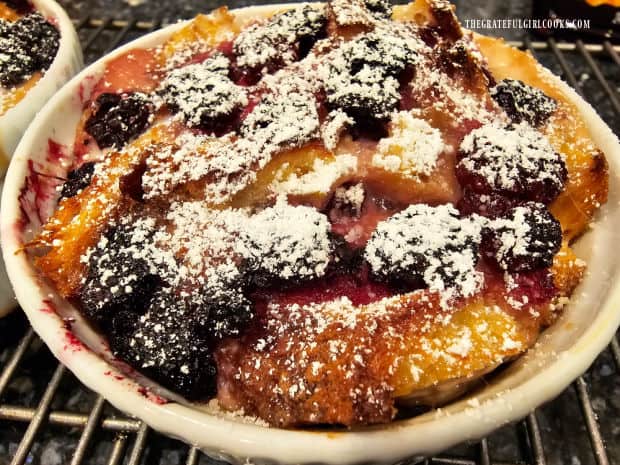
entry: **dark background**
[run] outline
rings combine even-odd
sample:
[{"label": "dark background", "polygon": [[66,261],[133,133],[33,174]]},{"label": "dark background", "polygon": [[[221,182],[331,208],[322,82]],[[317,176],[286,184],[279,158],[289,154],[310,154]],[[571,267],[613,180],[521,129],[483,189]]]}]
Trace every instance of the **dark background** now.
[{"label": "dark background", "polygon": [[[99,18],[110,17],[126,19],[133,18],[148,20],[154,18],[162,18],[172,21],[179,18],[191,18],[197,14],[206,12],[224,5],[233,8],[254,5],[277,3],[276,1],[262,0],[231,0],[227,2],[220,0],[183,0],[177,1],[151,0],[56,0],[65,7],[71,17],[80,18],[88,15]],[[462,0],[453,2],[457,5],[457,13],[460,19],[497,18],[521,18],[530,16],[532,8],[529,0],[520,0],[514,1],[476,0],[470,1]],[[515,39],[521,35],[522,31],[504,30],[502,35],[508,38]]]}]

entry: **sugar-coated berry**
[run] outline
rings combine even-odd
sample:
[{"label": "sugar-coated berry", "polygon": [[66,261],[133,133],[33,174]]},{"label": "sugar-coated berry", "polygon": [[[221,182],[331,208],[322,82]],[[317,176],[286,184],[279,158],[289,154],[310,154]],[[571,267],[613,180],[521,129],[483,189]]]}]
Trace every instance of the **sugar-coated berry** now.
[{"label": "sugar-coated berry", "polygon": [[546,208],[543,204],[530,202],[514,208],[502,216],[489,222],[484,232],[483,251],[487,259],[494,263],[502,269],[508,271],[523,272],[546,268],[552,265],[554,256],[561,247],[562,237],[561,225]]},{"label": "sugar-coated berry", "polygon": [[273,16],[266,23],[253,25],[243,30],[235,39],[233,43],[233,50],[236,60],[236,66],[242,70],[256,70],[256,78],[266,71],[272,72],[283,66],[290,64],[304,57],[315,42],[324,35],[326,20],[325,12],[323,7],[304,5]]},{"label": "sugar-coated berry", "polygon": [[472,294],[476,288],[474,268],[478,260],[478,249],[481,231],[481,223],[477,217],[467,218],[460,218],[457,210],[447,204],[436,207],[423,204],[414,204],[384,221],[380,222],[367,244],[364,256],[370,266],[370,271],[375,278],[408,289],[428,287],[438,290],[454,288],[464,295]]},{"label": "sugar-coated berry", "polygon": [[562,190],[567,178],[567,170],[563,156],[555,151],[546,137],[541,133],[525,123],[515,125],[501,126],[494,123],[490,123],[472,131],[463,139],[459,151],[459,160],[456,166],[456,175],[461,186],[479,194],[489,195],[498,194],[511,198],[548,204],[556,198]]},{"label": "sugar-coated berry", "polygon": [[208,339],[200,333],[192,305],[183,305],[184,300],[179,296],[172,296],[168,289],[156,294],[144,315],[140,316],[124,313],[118,314],[114,320],[114,331],[111,331],[109,341],[113,354],[166,388],[178,393],[190,400],[207,399],[216,394],[217,388],[216,384],[217,370]]},{"label": "sugar-coated berry", "polygon": [[551,116],[557,108],[557,102],[538,89],[528,85],[519,80],[509,79],[504,79],[490,89],[491,96],[506,112],[513,122],[518,123],[524,121],[534,126],[539,126]]},{"label": "sugar-coated berry", "polygon": [[168,106],[175,112],[179,114],[188,126],[201,129],[219,134],[227,131],[235,117],[243,106],[247,105],[248,101],[244,89],[236,84],[228,77],[230,60],[221,54],[215,54],[202,62],[190,64],[170,71],[160,87],[159,92]]},{"label": "sugar-coated berry", "polygon": [[93,176],[95,167],[95,163],[91,162],[85,162],[77,168],[69,172],[66,180],[62,187],[61,194],[61,198],[69,198],[77,195],[80,191],[89,186]]},{"label": "sugar-coated berry", "polygon": [[360,36],[342,45],[334,59],[326,67],[325,89],[328,106],[332,109],[340,109],[359,122],[387,119],[392,111],[399,107],[401,96],[399,91],[400,85],[397,76],[416,61],[416,53],[405,40],[395,35],[372,32]]},{"label": "sugar-coated berry", "polygon": [[199,325],[201,329],[211,339],[221,339],[227,337],[239,336],[254,317],[253,304],[244,296],[241,283],[230,283],[228,289],[215,295],[212,294],[206,295],[201,299],[196,311],[199,316]]},{"label": "sugar-coated berry", "polygon": [[149,267],[145,260],[139,257],[133,251],[137,246],[132,243],[131,232],[127,226],[112,226],[104,234],[102,238],[88,257],[88,271],[83,285],[78,297],[81,308],[90,319],[99,324],[105,325],[114,314],[123,311],[130,311],[139,315],[145,311],[154,293],[161,285],[161,280]]},{"label": "sugar-coated berry", "polygon": [[149,125],[155,107],[148,96],[142,93],[135,92],[122,94],[110,93],[104,93],[98,96],[93,105],[93,110],[91,115],[85,123],[85,131],[95,139],[100,148],[106,148],[113,147],[120,148],[143,132]]},{"label": "sugar-coated berry", "polygon": [[292,206],[279,200],[273,207],[269,207],[250,217],[247,225],[241,233],[246,261],[246,267],[252,275],[252,284],[257,287],[266,287],[269,282],[297,282],[324,276],[330,262],[331,244],[329,235],[330,225],[327,217],[313,208],[305,206]]}]

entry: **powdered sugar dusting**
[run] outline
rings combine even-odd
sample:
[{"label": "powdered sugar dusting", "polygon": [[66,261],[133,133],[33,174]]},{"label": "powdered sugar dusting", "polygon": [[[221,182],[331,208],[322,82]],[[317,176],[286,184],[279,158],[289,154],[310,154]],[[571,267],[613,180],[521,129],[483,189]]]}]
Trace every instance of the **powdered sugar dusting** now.
[{"label": "powdered sugar dusting", "polygon": [[297,58],[297,52],[293,46],[300,38],[317,33],[323,26],[325,22],[324,6],[311,6],[305,5],[275,16],[265,23],[259,23],[251,26],[240,33],[234,41],[234,49],[237,54],[237,62],[240,66],[255,67],[262,67],[276,60],[280,61],[286,65],[294,62]]},{"label": "powdered sugar dusting", "polygon": [[431,127],[426,121],[414,117],[408,112],[399,112],[392,117],[390,137],[380,140],[377,153],[373,157],[372,164],[388,171],[401,173],[407,176],[416,177],[423,175],[427,176],[432,173],[436,165],[438,157],[445,148],[440,131]]},{"label": "powdered sugar dusting", "polygon": [[365,255],[374,273],[384,276],[406,274],[410,274],[413,280],[416,276],[431,290],[441,293],[443,304],[447,305],[450,298],[457,295],[470,296],[479,290],[482,283],[482,276],[474,269],[478,259],[477,250],[484,219],[476,216],[460,219],[457,210],[448,205],[436,207],[421,204],[411,206],[378,225],[367,245]]},{"label": "powdered sugar dusting", "polygon": [[[493,188],[509,190],[513,189],[520,180],[522,172],[532,173],[541,181],[547,181],[551,184],[562,186],[564,181],[560,176],[556,167],[558,158],[557,154],[546,137],[526,123],[521,123],[517,125],[506,126],[496,123],[491,123],[474,130],[464,138],[459,150],[466,155],[460,162],[466,168],[481,175]],[[560,159],[564,160],[563,154]]]},{"label": "powdered sugar dusting", "polygon": [[[293,173],[285,178],[281,171],[277,176],[271,187],[274,192],[298,195],[303,195],[317,193],[327,193],[338,180],[355,173],[357,169],[358,161],[355,156],[348,154],[339,154],[332,160],[325,161],[319,158],[315,159],[312,170],[300,176]],[[286,170],[288,166],[284,165],[281,170]]]},{"label": "powdered sugar dusting", "polygon": [[235,109],[248,104],[247,97],[244,90],[232,82],[228,77],[229,60],[222,55],[216,55],[201,63],[191,64],[170,71],[162,83],[161,92],[164,96],[165,101],[174,108],[188,125],[192,127],[198,127],[223,116],[230,115]]}]

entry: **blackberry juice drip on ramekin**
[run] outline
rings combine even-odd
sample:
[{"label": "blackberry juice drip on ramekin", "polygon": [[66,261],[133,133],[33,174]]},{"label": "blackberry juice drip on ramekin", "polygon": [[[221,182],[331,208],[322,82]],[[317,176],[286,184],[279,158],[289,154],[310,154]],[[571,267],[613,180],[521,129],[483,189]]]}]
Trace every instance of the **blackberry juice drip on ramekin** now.
[{"label": "blackberry juice drip on ramekin", "polygon": [[363,425],[393,421],[401,406],[442,404],[533,345],[542,329],[555,321],[586,267],[569,248],[607,196],[606,159],[591,141],[577,111],[561,91],[541,77],[535,61],[525,54],[519,71],[501,67],[501,54],[522,53],[462,30],[447,1],[422,1],[393,9],[388,3],[336,0],[328,4],[303,5],[245,24],[221,8],[210,18],[199,16],[155,49],[136,49],[110,61],[85,105],[73,148],[77,162],[59,191],[59,207],[32,244],[38,268],[107,339],[112,355],[171,391],[191,400],[254,416],[274,426]]}]

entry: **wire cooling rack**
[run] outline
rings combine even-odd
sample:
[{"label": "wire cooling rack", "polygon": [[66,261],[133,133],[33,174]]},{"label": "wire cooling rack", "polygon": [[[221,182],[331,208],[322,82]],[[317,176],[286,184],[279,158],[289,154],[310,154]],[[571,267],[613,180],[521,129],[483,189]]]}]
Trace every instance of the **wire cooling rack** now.
[{"label": "wire cooling rack", "polygon": [[[172,465],[221,464],[187,445],[152,431],[141,421],[128,417],[107,404],[104,399],[81,385],[71,373],[58,363],[29,326],[20,311],[0,321],[0,449],[0,465],[130,465],[147,464]],[[588,371],[555,400],[541,407],[518,423],[504,427],[479,442],[459,445],[440,455],[426,460],[424,464],[459,465],[596,465],[620,464],[620,348],[617,335]],[[530,50],[543,64],[562,77],[596,108],[610,126],[620,133],[620,47],[609,44],[561,43],[551,38],[545,41],[532,41],[527,37],[513,45]],[[172,22],[162,17],[147,21],[84,17],[75,21],[87,64],[125,42]]]}]

